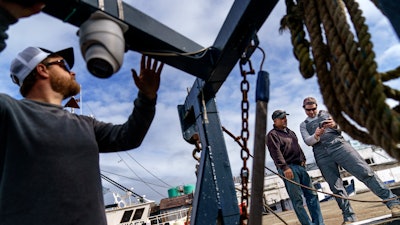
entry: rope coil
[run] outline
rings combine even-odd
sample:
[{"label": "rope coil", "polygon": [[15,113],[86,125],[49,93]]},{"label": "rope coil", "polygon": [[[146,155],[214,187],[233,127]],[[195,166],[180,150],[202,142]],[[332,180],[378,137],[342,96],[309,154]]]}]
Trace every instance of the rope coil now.
[{"label": "rope coil", "polygon": [[[400,105],[391,108],[386,102],[387,99],[392,99],[398,103],[400,99],[400,92],[382,83],[400,77],[400,67],[385,73],[378,73],[371,36],[368,32],[368,27],[357,2],[353,0],[300,0],[296,2],[290,0],[286,0],[287,14],[282,18],[280,32],[286,28],[290,30],[293,47],[293,52],[300,65],[300,71],[304,78],[309,79],[316,73],[324,103],[336,121],[347,134],[363,143],[380,146],[384,149],[393,157],[400,159]],[[309,42],[306,38],[304,28],[308,30]],[[352,21],[352,26],[348,23]]]}]

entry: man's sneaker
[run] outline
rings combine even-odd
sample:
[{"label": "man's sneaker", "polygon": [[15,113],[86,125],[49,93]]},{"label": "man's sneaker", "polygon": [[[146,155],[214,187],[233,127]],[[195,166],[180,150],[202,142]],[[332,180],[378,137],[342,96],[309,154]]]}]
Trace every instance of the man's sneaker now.
[{"label": "man's sneaker", "polygon": [[392,217],[400,217],[400,205],[395,205],[390,208],[392,215]]},{"label": "man's sneaker", "polygon": [[343,221],[342,225],[351,224],[354,222],[352,221]]}]

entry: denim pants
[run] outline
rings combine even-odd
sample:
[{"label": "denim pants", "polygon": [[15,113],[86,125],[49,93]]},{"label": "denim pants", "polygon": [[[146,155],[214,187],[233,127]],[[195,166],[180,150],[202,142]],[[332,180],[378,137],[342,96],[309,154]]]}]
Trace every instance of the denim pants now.
[{"label": "denim pants", "polygon": [[[294,208],[296,215],[302,225],[324,225],[323,219],[320,208],[319,200],[316,192],[305,188],[303,188],[284,179],[285,186],[290,198]],[[289,164],[289,166],[293,172],[294,176],[293,181],[297,183],[313,188],[312,182],[306,170],[303,166],[293,164]],[[311,216],[311,220],[305,209],[303,203],[303,196],[305,197],[307,206]],[[279,174],[283,176],[283,171],[280,169],[278,169]]]},{"label": "denim pants", "polygon": [[[371,191],[379,197],[384,200],[397,197],[392,192],[377,176],[371,168],[351,145],[342,138],[337,138],[328,144],[318,146],[318,148],[314,148],[314,155],[318,166],[323,176],[329,185],[331,191],[335,194],[340,195],[346,198],[348,197],[347,193],[343,185],[338,166],[340,166],[366,185]],[[349,201],[345,199],[335,198],[342,212],[344,221],[355,221],[357,220],[353,210],[350,205]],[[400,204],[400,201],[396,199],[386,202],[387,207],[389,208],[394,205]]]}]

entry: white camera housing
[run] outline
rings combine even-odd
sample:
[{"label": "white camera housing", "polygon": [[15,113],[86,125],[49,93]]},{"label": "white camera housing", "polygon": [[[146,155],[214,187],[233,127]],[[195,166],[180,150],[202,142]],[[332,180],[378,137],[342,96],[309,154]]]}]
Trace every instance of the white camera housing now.
[{"label": "white camera housing", "polygon": [[80,46],[82,55],[86,62],[89,72],[99,78],[107,78],[118,71],[122,65],[125,51],[125,46],[124,33],[128,30],[128,26],[120,21],[100,11],[96,11],[91,17],[80,26],[79,37]]}]

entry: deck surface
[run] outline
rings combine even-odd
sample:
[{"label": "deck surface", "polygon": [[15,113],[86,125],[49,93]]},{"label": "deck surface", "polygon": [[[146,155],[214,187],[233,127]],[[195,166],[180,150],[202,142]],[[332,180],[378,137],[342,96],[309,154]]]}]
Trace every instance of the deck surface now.
[{"label": "deck surface", "polygon": [[[358,219],[359,220],[352,225],[378,225],[385,224],[389,225],[400,224],[400,218],[396,219],[391,218],[391,212],[383,203],[377,202],[369,203],[371,202],[361,202],[351,201],[351,204],[355,212]],[[341,211],[338,206],[335,200],[331,200],[326,202],[321,203],[321,208],[324,219],[325,225],[340,225],[343,221]],[[276,214],[282,219],[289,225],[301,225],[296,216],[293,210],[289,210],[291,211],[281,212]],[[268,214],[263,216],[263,225],[286,225],[279,218],[272,214]],[[378,197],[371,192],[366,192],[364,193],[358,194],[350,197],[350,198],[359,200],[368,201],[381,201]]]}]

